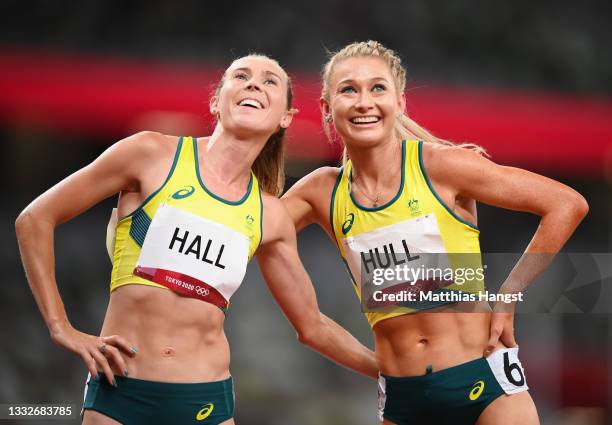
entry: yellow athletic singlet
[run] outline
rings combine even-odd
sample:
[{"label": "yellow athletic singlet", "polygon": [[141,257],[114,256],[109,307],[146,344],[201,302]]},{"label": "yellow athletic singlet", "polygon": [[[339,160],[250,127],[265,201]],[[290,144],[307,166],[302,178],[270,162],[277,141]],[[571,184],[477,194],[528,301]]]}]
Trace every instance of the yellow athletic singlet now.
[{"label": "yellow athletic singlet", "polygon": [[[402,142],[402,172],[400,188],[394,198],[386,204],[375,208],[367,208],[358,203],[351,192],[352,166],[350,160],[340,172],[332,193],[330,209],[330,218],[337,245],[344,260],[368,321],[371,327],[382,320],[446,304],[453,301],[428,300],[416,298],[404,303],[392,302],[384,303],[389,300],[396,301],[402,298],[386,298],[374,308],[369,308],[373,300],[381,301],[384,291],[376,291],[382,279],[384,269],[398,269],[398,273],[405,273],[394,280],[394,284],[386,288],[386,293],[398,293],[398,289],[414,290],[415,286],[424,294],[434,292],[433,297],[443,292],[474,294],[484,289],[484,278],[480,259],[479,231],[475,226],[456,215],[435,192],[424,169],[422,159],[422,141],[408,140]],[[409,266],[415,274],[408,275],[405,269]]]},{"label": "yellow athletic singlet", "polygon": [[257,178],[252,174],[247,190],[243,198],[235,202],[227,201],[210,192],[203,183],[199,173],[197,139],[190,137],[180,137],[172,167],[166,180],[160,188],[149,196],[134,212],[120,220],[117,225],[110,290],[129,284],[139,284],[170,289],[183,295],[209,302],[224,310],[228,307],[230,298],[242,282],[248,262],[261,242],[262,232],[262,200]]}]

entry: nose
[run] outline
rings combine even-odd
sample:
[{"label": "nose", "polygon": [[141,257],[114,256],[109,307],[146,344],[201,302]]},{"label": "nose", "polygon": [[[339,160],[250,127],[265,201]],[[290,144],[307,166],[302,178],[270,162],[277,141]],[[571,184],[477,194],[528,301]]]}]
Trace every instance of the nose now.
[{"label": "nose", "polygon": [[372,99],[369,92],[364,90],[359,93],[355,106],[356,109],[361,112],[366,111],[373,108],[374,105]]},{"label": "nose", "polygon": [[261,87],[259,85],[256,81],[256,80],[252,78],[252,79],[249,80],[246,87],[247,90],[260,91],[261,91]]}]

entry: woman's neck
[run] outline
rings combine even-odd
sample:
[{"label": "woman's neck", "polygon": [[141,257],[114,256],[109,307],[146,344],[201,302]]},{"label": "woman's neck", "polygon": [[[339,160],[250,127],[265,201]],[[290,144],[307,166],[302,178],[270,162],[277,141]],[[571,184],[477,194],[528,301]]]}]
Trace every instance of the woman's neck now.
[{"label": "woman's neck", "polygon": [[371,188],[382,187],[391,183],[384,180],[398,174],[397,172],[401,167],[401,143],[394,137],[385,142],[369,147],[350,148],[347,144],[347,150],[352,166],[353,180],[358,179],[366,187]]},{"label": "woman's neck", "polygon": [[249,183],[251,169],[253,164],[267,140],[267,138],[255,136],[245,138],[241,138],[224,130],[221,126],[217,125],[213,133],[208,139],[204,155],[200,157],[201,169],[201,173],[214,178],[217,182],[227,186],[237,186],[242,187]]}]

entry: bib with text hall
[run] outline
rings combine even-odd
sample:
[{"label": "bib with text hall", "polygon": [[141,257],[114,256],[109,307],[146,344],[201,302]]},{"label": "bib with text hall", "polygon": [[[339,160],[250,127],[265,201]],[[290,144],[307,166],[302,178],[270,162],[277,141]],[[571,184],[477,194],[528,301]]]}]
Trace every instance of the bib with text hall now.
[{"label": "bib with text hall", "polygon": [[181,210],[175,207],[164,204],[158,210],[150,226],[135,269],[135,274],[175,290],[210,302],[223,309],[227,308],[231,295],[237,290],[245,274],[248,258],[249,241],[247,237],[223,225]]},{"label": "bib with text hall", "polygon": [[206,140],[199,141],[190,137],[182,137],[178,141],[173,164],[163,185],[147,197],[139,207],[130,214],[118,220],[115,229],[113,255],[113,265],[110,288],[111,292],[125,285],[141,285],[171,290],[182,295],[211,303],[225,311],[232,295],[236,291],[244,277],[247,264],[259,246],[262,235],[262,194],[256,177],[252,172],[243,197],[237,201],[226,200],[209,190],[200,176],[200,162],[206,150]]}]

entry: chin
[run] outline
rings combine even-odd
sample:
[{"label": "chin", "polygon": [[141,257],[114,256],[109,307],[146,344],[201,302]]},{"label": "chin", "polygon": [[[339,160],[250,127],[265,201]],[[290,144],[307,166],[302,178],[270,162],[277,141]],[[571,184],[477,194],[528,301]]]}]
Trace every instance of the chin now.
[{"label": "chin", "polygon": [[270,135],[274,132],[274,128],[267,126],[259,120],[255,119],[241,119],[233,122],[231,129],[231,131],[237,135],[242,138],[246,138],[262,134],[270,134]]},{"label": "chin", "polygon": [[373,131],[369,131],[351,132],[347,138],[351,140],[351,144],[362,147],[369,147],[374,146],[389,138],[384,131],[375,130]]}]

